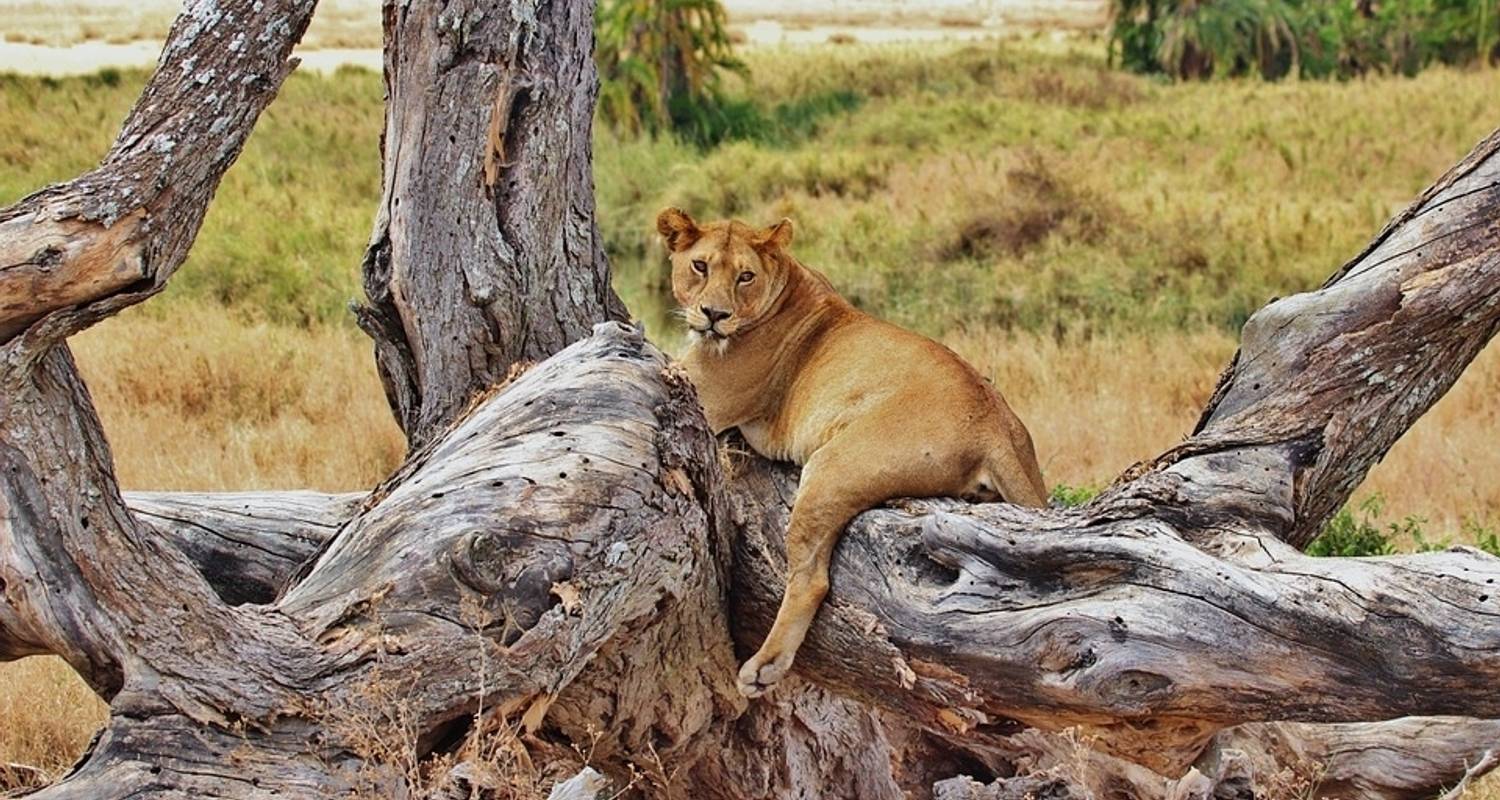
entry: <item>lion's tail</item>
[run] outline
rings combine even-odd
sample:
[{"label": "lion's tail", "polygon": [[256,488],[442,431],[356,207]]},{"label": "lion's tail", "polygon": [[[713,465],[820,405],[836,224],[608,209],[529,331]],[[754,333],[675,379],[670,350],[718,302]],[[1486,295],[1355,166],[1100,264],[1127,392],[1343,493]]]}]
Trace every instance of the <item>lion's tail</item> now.
[{"label": "lion's tail", "polygon": [[988,485],[997,487],[1002,499],[1006,502],[1033,507],[1046,507],[1048,494],[1030,436],[1023,427],[1017,425],[1015,430],[1001,437],[986,457],[983,469]]}]

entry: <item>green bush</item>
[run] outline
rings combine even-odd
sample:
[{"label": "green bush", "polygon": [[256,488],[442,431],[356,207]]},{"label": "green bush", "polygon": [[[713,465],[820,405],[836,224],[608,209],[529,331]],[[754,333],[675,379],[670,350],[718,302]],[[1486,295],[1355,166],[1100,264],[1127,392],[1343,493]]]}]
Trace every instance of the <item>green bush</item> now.
[{"label": "green bush", "polygon": [[718,0],[604,0],[597,8],[595,54],[601,78],[598,112],[609,125],[628,133],[676,131],[696,141],[713,142],[748,124],[745,118],[749,111],[745,104],[728,99],[722,88],[722,72],[744,72],[744,64],[734,56],[724,9]]},{"label": "green bush", "polygon": [[1111,60],[1136,72],[1161,73],[1180,79],[1249,75],[1265,77],[1346,78],[1372,72],[1410,75],[1434,63],[1457,65],[1500,59],[1500,0],[1353,0],[1347,3],[1324,0],[1113,0]]},{"label": "green bush", "polygon": [[[1384,509],[1383,499],[1378,495],[1373,495],[1360,502],[1356,510],[1342,509],[1326,524],[1318,537],[1311,542],[1305,550],[1309,555],[1351,557],[1389,555],[1399,552],[1431,552],[1446,549],[1451,546],[1454,537],[1443,535],[1432,537],[1426,528],[1427,519],[1416,516],[1408,516],[1398,521],[1382,524],[1380,517]],[[1500,555],[1500,532],[1473,519],[1464,520],[1458,541],[1472,541],[1474,546],[1493,555]]]},{"label": "green bush", "polygon": [[1082,486],[1076,487],[1058,483],[1052,490],[1050,500],[1053,505],[1070,508],[1080,506],[1088,502],[1098,496],[1100,489],[1096,487]]},{"label": "green bush", "polygon": [[1388,534],[1378,525],[1378,519],[1383,509],[1383,502],[1377,494],[1366,499],[1358,505],[1358,516],[1347,508],[1342,509],[1326,523],[1321,533],[1304,549],[1309,555],[1347,557],[1389,555],[1397,551]]}]

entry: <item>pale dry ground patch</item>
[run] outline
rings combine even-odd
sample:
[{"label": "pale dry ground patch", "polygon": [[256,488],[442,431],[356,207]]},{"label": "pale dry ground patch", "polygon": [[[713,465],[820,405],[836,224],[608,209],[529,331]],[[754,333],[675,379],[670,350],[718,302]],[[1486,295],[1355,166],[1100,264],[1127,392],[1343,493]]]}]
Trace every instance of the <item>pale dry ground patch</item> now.
[{"label": "pale dry ground patch", "polygon": [[[127,43],[137,41],[161,41],[183,6],[178,0],[0,0],[0,36],[4,41],[62,46],[88,42]],[[380,0],[322,0],[302,43],[310,48],[381,47]]]}]

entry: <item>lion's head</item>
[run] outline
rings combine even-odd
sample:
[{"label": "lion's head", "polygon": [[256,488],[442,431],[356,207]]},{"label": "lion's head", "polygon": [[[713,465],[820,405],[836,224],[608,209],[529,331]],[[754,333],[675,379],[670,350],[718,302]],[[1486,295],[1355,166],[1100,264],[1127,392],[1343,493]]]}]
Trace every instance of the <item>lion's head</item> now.
[{"label": "lion's head", "polygon": [[700,225],[678,208],[667,208],[658,215],[656,225],[670,252],[673,294],[693,335],[721,342],[746,331],[772,312],[794,266],[784,253],[792,238],[792,224],[786,219],[760,231],[737,221],[721,221]]}]

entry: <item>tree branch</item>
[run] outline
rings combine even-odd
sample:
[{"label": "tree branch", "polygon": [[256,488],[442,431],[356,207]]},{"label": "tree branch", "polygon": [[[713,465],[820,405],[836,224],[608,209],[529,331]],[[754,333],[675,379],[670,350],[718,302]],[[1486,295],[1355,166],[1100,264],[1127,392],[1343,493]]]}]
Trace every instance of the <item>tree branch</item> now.
[{"label": "tree branch", "polygon": [[258,117],[295,65],[289,55],[312,16],[314,0],[188,0],[169,34],[156,70],[100,166],[66,184],[48,187],[0,211],[0,342],[46,317],[52,321],[35,329],[30,343],[6,353],[7,361],[29,353],[32,360],[53,343],[161,290],[185,258],[220,179],[239,154]]},{"label": "tree branch", "polygon": [[137,518],[150,525],[187,556],[223,601],[232,605],[273,602],[300,565],[320,549],[357,510],[367,495],[363,493],[327,494],[300,491],[289,492],[197,493],[126,493],[124,499]]},{"label": "tree branch", "polygon": [[[1253,315],[1244,328],[1241,349],[1224,374],[1191,439],[1125,474],[1121,482],[1149,472],[1174,473],[1204,486],[1195,495],[1206,512],[1237,517],[1266,527],[1296,547],[1305,547],[1396,440],[1449,388],[1496,331],[1500,257],[1500,134],[1497,130],[1386,227],[1364,251],[1335,274],[1321,289],[1275,301]],[[1255,460],[1254,469],[1235,462]]]}]

